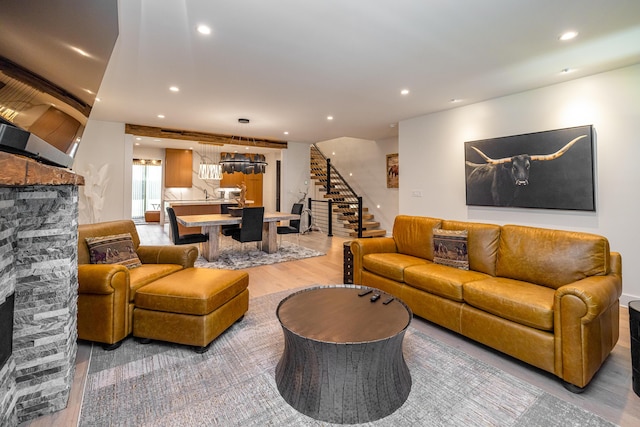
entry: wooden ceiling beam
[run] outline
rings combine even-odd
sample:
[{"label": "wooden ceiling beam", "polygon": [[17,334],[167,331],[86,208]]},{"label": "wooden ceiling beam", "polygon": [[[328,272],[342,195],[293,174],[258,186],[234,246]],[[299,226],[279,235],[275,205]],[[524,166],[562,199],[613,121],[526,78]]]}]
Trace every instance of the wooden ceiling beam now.
[{"label": "wooden ceiling beam", "polygon": [[125,126],[125,133],[130,134],[155,138],[162,138],[184,140],[215,144],[226,144],[266,148],[287,149],[287,141],[241,136],[236,136],[194,131],[146,126],[126,123]]}]

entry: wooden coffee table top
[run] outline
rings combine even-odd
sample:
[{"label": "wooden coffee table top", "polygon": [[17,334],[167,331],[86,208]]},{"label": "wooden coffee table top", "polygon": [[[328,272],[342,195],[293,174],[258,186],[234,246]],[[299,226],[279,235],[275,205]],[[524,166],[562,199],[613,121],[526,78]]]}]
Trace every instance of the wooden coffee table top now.
[{"label": "wooden coffee table top", "polygon": [[[319,341],[335,343],[361,343],[386,339],[397,335],[409,326],[412,314],[409,308],[401,301],[396,298],[388,304],[382,303],[393,296],[377,289],[351,285],[335,285],[308,288],[290,295],[281,301],[277,309],[277,316],[282,326],[292,332],[306,338]],[[380,298],[375,302],[371,302],[371,298],[374,293],[380,293]],[[361,297],[357,294],[370,289],[371,293]]]}]

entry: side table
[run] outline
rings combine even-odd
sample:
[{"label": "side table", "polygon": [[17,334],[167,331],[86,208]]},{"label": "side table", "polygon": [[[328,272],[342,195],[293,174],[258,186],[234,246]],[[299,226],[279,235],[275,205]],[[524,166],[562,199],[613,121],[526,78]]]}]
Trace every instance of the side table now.
[{"label": "side table", "polygon": [[631,343],[632,383],[634,392],[640,397],[640,300],[632,301],[628,304],[630,328]]},{"label": "side table", "polygon": [[351,241],[345,241],[343,244],[343,282],[346,284],[353,284],[353,255],[350,248]]}]

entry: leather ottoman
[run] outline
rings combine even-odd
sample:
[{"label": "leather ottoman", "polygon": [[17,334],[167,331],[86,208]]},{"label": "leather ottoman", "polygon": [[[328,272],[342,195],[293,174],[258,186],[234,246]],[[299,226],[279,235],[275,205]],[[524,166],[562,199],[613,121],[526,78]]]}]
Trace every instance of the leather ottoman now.
[{"label": "leather ottoman", "polygon": [[194,346],[198,352],[205,352],[212,341],[234,323],[243,317],[248,308],[249,293],[248,288],[249,278],[247,272],[218,269],[187,268],[157,280],[137,290],[135,300],[133,335],[147,342],[152,339]]}]

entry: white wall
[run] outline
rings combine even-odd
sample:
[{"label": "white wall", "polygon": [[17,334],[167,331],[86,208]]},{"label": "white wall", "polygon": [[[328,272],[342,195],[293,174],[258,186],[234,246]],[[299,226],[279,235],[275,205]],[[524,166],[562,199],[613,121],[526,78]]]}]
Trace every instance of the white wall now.
[{"label": "white wall", "polygon": [[285,212],[289,212],[293,204],[297,202],[312,186],[310,182],[309,172],[310,158],[310,148],[308,143],[288,142],[288,148],[282,151],[282,162],[281,167],[282,171],[281,184],[281,211]]},{"label": "white wall", "polygon": [[[131,135],[124,135],[124,123],[119,123],[89,120],[86,127],[73,164],[73,169],[85,178],[86,185],[79,188],[80,202],[79,223],[87,223],[114,220],[131,217],[131,173],[132,145]],[[86,191],[91,191],[94,196],[92,202],[86,199]]]},{"label": "white wall", "polygon": [[[398,142],[397,138],[375,141],[345,137],[317,143],[318,147],[326,157],[330,158],[332,164],[349,184],[357,194],[363,196],[363,205],[368,208],[370,213],[374,214],[374,219],[381,224],[380,228],[387,231],[387,235],[391,235],[393,223],[399,208],[398,200],[399,188],[387,188],[386,163],[386,154],[398,153]],[[400,177],[404,168],[403,159],[399,155]]]},{"label": "white wall", "polygon": [[[640,174],[640,64],[552,86],[462,107],[401,122],[399,130],[400,187],[399,206],[400,213],[501,224],[510,223],[589,232],[605,236],[609,239],[612,250],[621,252],[623,261],[623,305],[633,299],[640,299],[640,264],[635,264],[640,257],[640,224],[634,217],[640,209],[639,189]],[[465,205],[464,141],[468,141],[570,127],[581,125],[593,125],[596,133],[596,212],[563,211],[538,209],[471,207]],[[414,190],[421,191],[422,197],[412,197]]]}]

